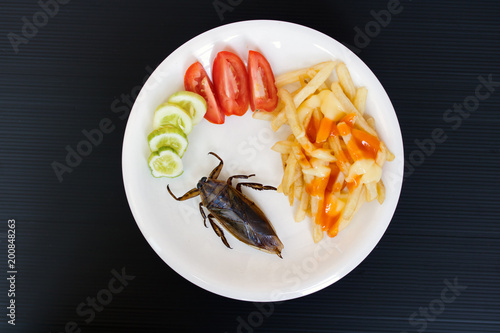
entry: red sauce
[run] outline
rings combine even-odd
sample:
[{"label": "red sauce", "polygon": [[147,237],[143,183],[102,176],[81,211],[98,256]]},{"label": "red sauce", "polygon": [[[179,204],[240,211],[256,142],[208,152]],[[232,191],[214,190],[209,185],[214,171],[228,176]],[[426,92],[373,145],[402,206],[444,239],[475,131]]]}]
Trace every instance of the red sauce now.
[{"label": "red sauce", "polygon": [[357,117],[358,116],[354,113],[349,113],[351,114],[347,114],[340,122],[344,122],[350,126],[351,128],[353,127]]},{"label": "red sauce", "polygon": [[306,185],[306,192],[310,195],[312,196],[323,197],[325,192],[326,187],[329,181],[329,177],[322,177],[324,178],[315,177],[311,183]]},{"label": "red sauce", "polygon": [[306,129],[306,134],[310,142],[314,143],[316,140],[317,133],[319,129],[320,125],[320,121],[315,119],[316,118],[312,117],[311,118]]},{"label": "red sauce", "polygon": [[353,129],[351,133],[352,133],[352,137],[356,143],[359,149],[362,153],[364,158],[376,159],[377,154],[380,147],[380,141],[376,137],[361,130]]},{"label": "red sauce", "polygon": [[[327,232],[328,236],[333,237],[337,235],[341,218],[341,211],[337,213],[337,194],[346,187],[351,192],[359,186],[361,175],[356,176],[352,181],[348,182],[344,181],[345,174],[341,174],[341,170],[342,164],[347,162],[352,163],[357,160],[368,158],[375,159],[380,148],[380,141],[376,137],[361,130],[354,128],[357,115],[354,113],[346,115],[339,123],[331,125],[329,136],[346,136],[351,134],[350,138],[345,147],[343,147],[338,160],[329,164],[330,172],[329,176],[320,178],[315,177],[310,184],[306,184],[306,192],[310,195],[318,198],[318,209],[315,219],[315,223],[321,226],[322,230]],[[309,139],[316,147],[321,148],[320,144],[316,143],[317,137],[321,122],[312,117],[306,129],[306,134]],[[320,134],[323,138],[324,131]]]},{"label": "red sauce", "polygon": [[347,182],[347,187],[350,193],[351,192],[359,185],[360,178],[361,180],[361,175],[358,175],[354,177],[351,182]]}]

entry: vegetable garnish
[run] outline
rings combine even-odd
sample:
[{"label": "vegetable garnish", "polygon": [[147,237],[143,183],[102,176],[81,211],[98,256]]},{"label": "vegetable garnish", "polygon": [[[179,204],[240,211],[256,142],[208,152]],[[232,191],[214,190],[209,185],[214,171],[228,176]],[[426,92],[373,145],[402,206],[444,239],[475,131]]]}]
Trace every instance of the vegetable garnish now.
[{"label": "vegetable garnish", "polygon": [[217,54],[213,64],[213,78],[215,89],[215,94],[220,105],[225,115],[236,115],[241,116],[246,113],[249,107],[249,93],[248,76],[246,68],[242,60],[236,54],[226,51],[222,51]]},{"label": "vegetable garnish", "polygon": [[176,177],[182,174],[183,170],[183,166],[181,158],[177,154],[174,150],[169,147],[162,147],[157,151],[152,153],[149,158],[148,163],[154,177]]},{"label": "vegetable garnish", "polygon": [[274,111],[278,103],[277,89],[275,85],[275,79],[270,64],[264,56],[258,52],[250,50],[248,58],[248,73],[250,89],[250,104],[252,111],[258,110],[262,110],[270,112]]},{"label": "vegetable garnish", "polygon": [[186,90],[201,95],[206,100],[207,106],[207,110],[204,117],[210,122],[216,124],[223,124],[225,116],[215,96],[214,88],[213,84],[200,62],[194,62],[187,70],[184,77],[184,86]]},{"label": "vegetable garnish", "polygon": [[170,103],[164,103],[159,105],[155,111],[153,121],[153,128],[158,129],[167,125],[171,125],[175,126],[179,128],[187,135],[192,131],[193,126],[193,122],[190,113],[183,108],[178,105]]},{"label": "vegetable garnish", "polygon": [[154,130],[147,137],[149,147],[152,152],[148,160],[148,164],[154,177],[176,177],[183,173],[183,165],[181,159],[187,148],[188,144],[187,134],[191,132],[193,125],[198,123],[206,113],[207,105],[203,97],[195,93],[186,91],[181,91],[170,96],[167,103],[160,104],[155,111],[153,119],[153,126]]},{"label": "vegetable garnish", "polygon": [[188,145],[187,137],[181,129],[175,126],[171,125],[167,125],[151,132],[148,136],[148,143],[151,151],[154,152],[158,150],[162,147],[169,147],[175,151],[180,157],[182,157]]},{"label": "vegetable garnish", "polygon": [[203,118],[207,111],[207,102],[203,97],[196,93],[188,91],[181,91],[176,93],[175,93],[169,97],[168,102],[178,105],[184,109],[189,112],[190,116],[191,116],[193,125],[197,125]]},{"label": "vegetable garnish", "polygon": [[[283,178],[278,190],[288,196],[291,206],[296,198],[301,201],[295,216],[296,221],[302,221],[306,215],[313,217],[313,240],[318,243],[323,237],[325,231],[329,237],[334,237],[349,224],[364,202],[377,199],[381,205],[385,198],[385,188],[381,178],[384,161],[391,161],[395,158],[376,133],[374,119],[364,115],[367,93],[367,88],[356,88],[344,63],[330,61],[281,75],[276,78],[279,100],[277,108],[272,112],[254,112],[253,118],[271,121],[271,127],[275,132],[284,124],[289,123],[292,133],[287,140],[277,142],[271,149],[281,153],[284,171]],[[301,85],[298,89],[292,92],[285,89],[290,84]],[[335,70],[339,81],[329,82],[328,78]]]}]

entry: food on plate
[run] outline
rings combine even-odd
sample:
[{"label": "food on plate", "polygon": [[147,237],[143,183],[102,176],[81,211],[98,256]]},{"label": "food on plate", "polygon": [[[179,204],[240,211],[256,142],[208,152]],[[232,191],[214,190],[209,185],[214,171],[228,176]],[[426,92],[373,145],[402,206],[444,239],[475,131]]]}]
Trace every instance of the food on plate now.
[{"label": "food on plate", "polygon": [[153,130],[147,137],[149,147],[152,152],[148,160],[148,164],[154,177],[176,177],[183,173],[183,165],[181,159],[187,149],[188,143],[187,135],[192,131],[193,125],[198,123],[204,116],[207,110],[207,104],[202,96],[192,92],[186,91],[181,91],[170,96],[167,102],[159,105],[154,112],[153,121]]},{"label": "food on plate", "polygon": [[188,111],[182,107],[178,105],[167,102],[159,105],[155,111],[153,119],[153,127],[155,130],[168,125],[172,125],[179,128],[187,135],[192,131],[193,125],[192,117]]},{"label": "food on plate", "polygon": [[152,153],[149,158],[148,163],[154,177],[176,177],[182,174],[183,170],[183,166],[182,161],[178,154],[174,150],[169,147],[160,147],[159,150]]},{"label": "food on plate", "polygon": [[[206,177],[201,178],[196,187],[180,197],[176,197],[167,184],[167,190],[174,199],[178,201],[183,201],[200,195],[201,199],[200,208],[200,212],[204,220],[205,228],[207,217],[213,230],[222,241],[226,247],[231,248],[225,237],[221,228],[213,221],[216,220],[229,232],[237,239],[248,245],[268,253],[275,254],[282,258],[281,253],[284,247],[277,235],[273,227],[261,209],[244,195],[241,190],[242,185],[259,190],[276,190],[275,187],[263,185],[258,183],[248,182],[238,183],[235,188],[232,185],[232,179],[247,179],[256,175],[236,175],[229,177],[227,181],[217,180],[223,166],[223,160],[213,152],[209,152],[214,156],[219,159],[220,163],[210,174],[208,178]],[[207,216],[203,207],[204,207],[210,212]]]},{"label": "food on plate", "polygon": [[223,111],[226,116],[233,115],[241,116],[246,113],[249,107],[249,94],[248,75],[244,62],[235,54],[228,51],[220,51],[214,60],[212,74],[215,90],[215,95]]},{"label": "food on plate", "polygon": [[180,157],[182,157],[187,148],[188,144],[187,136],[185,134],[181,129],[175,126],[169,124],[165,126],[155,130],[149,134],[147,139],[151,151],[153,152],[157,151],[162,147],[170,147]]},{"label": "food on plate", "polygon": [[250,50],[248,58],[248,74],[250,90],[250,106],[253,111],[258,110],[262,110],[270,112],[274,111],[278,103],[277,89],[275,83],[274,75],[270,65],[266,58],[261,53]]},{"label": "food on plate", "polygon": [[196,93],[188,91],[181,91],[177,92],[170,96],[167,102],[177,105],[189,112],[190,116],[191,116],[193,125],[197,125],[203,118],[207,111],[207,105],[206,101],[203,97]]},{"label": "food on plate", "polygon": [[204,116],[209,122],[216,124],[224,124],[225,116],[216,98],[213,84],[200,62],[194,62],[187,70],[184,77],[184,86],[186,90],[201,95],[206,100],[207,106],[207,110]]},{"label": "food on plate", "polygon": [[[351,222],[352,218],[365,201],[372,201],[377,199],[381,205],[385,198],[385,188],[381,178],[384,162],[393,160],[394,156],[379,137],[375,129],[374,119],[364,114],[368,90],[364,87],[356,88],[345,64],[337,61],[329,61],[278,76],[275,83],[278,88],[279,103],[273,112],[255,112],[252,117],[270,121],[272,130],[277,131],[283,124],[289,124],[292,133],[287,140],[277,142],[271,149],[281,153],[284,172],[283,179],[277,190],[288,196],[292,206],[296,198],[299,202],[295,217],[296,222],[302,221],[307,214],[313,218],[313,240],[318,243],[326,232],[328,236],[334,237]],[[330,77],[336,75],[338,81],[330,82]]]},{"label": "food on plate", "polygon": [[219,52],[215,58],[213,64],[212,72],[213,84],[200,62],[193,63],[187,70],[184,77],[184,85],[186,90],[200,94],[206,101],[209,106],[204,118],[213,123],[223,124],[226,116],[234,115],[241,116],[247,112],[249,105],[253,111],[260,110],[271,112],[275,110],[278,102],[277,90],[272,69],[268,61],[261,53],[250,50],[248,57],[248,71],[240,57],[232,52],[226,51]]}]

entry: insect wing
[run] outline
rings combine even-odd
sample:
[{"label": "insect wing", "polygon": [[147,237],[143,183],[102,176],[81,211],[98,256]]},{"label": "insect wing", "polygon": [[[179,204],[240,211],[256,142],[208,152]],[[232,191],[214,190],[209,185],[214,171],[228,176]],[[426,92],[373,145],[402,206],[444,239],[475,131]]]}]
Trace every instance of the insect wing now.
[{"label": "insect wing", "polygon": [[276,234],[272,226],[260,208],[242,194],[232,187],[226,186],[219,194],[207,207],[221,224],[227,230],[234,236],[241,241],[264,251],[274,253],[279,255],[283,247],[283,245]]}]

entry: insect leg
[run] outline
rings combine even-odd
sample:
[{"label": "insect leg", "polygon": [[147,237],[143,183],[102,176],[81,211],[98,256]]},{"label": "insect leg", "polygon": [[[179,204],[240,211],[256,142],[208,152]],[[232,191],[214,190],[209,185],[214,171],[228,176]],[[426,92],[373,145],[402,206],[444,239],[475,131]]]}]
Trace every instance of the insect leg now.
[{"label": "insect leg", "polygon": [[183,201],[194,197],[199,195],[200,194],[200,190],[196,188],[192,189],[179,198],[175,196],[169,188],[169,185],[167,185],[167,189],[170,194],[175,200],[179,201]]},{"label": "insect leg", "polygon": [[208,218],[212,227],[214,231],[221,239],[225,246],[231,249],[231,248],[226,239],[222,230],[213,220],[215,218],[211,213],[210,215],[209,213]]},{"label": "insect leg", "polygon": [[206,220],[207,218],[205,213],[203,209],[203,204],[201,201],[199,205],[200,212],[203,218],[204,224],[205,227],[208,228],[207,223],[206,225]]},{"label": "insect leg", "polygon": [[208,153],[214,156],[220,160],[220,161],[219,165],[215,168],[213,170],[210,174],[209,177],[211,179],[217,179],[222,169],[223,165],[223,160],[216,154],[212,152]]},{"label": "insect leg", "polygon": [[241,192],[241,186],[245,186],[258,190],[276,190],[276,188],[272,186],[264,185],[257,183],[238,183],[236,187],[236,190],[240,192]]},{"label": "insect leg", "polygon": [[227,183],[228,185],[232,186],[232,179],[236,178],[247,179],[251,177],[255,176],[255,174],[250,174],[252,175],[234,175],[228,178]]}]

